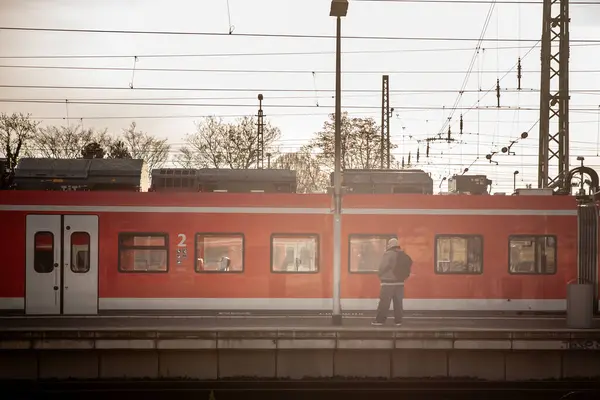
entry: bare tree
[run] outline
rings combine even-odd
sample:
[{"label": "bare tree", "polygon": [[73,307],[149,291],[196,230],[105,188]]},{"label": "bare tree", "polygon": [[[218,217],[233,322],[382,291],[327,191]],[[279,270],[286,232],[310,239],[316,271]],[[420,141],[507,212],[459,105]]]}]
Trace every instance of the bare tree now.
[{"label": "bare tree", "polygon": [[25,115],[21,113],[13,113],[11,116],[3,112],[0,116],[0,135],[1,151],[6,159],[6,168],[10,175],[12,175],[20,157],[35,135],[39,122],[32,121],[30,114]]},{"label": "bare tree", "polygon": [[69,126],[52,126],[40,127],[35,137],[35,145],[27,151],[33,156],[39,156],[49,158],[63,158],[70,159],[82,157],[82,150],[91,143],[95,143],[106,150],[111,145],[111,138],[107,133],[107,129],[97,131],[92,128],[83,129],[82,125],[73,125]]},{"label": "bare tree", "polygon": [[120,140],[124,143],[124,147],[133,159],[140,159],[144,160],[146,168],[150,173],[153,169],[162,167],[168,159],[171,148],[166,139],[159,139],[154,136],[140,130],[136,130],[136,122],[131,122],[130,126],[126,129],[124,129]]},{"label": "bare tree", "polygon": [[[256,121],[251,115],[238,119],[233,123],[226,123],[222,119],[214,117],[207,117],[197,124],[197,129],[195,133],[186,136],[186,145],[180,149],[180,153],[176,158],[176,163],[185,168],[203,168],[207,167],[218,168],[233,168],[248,169],[257,164],[257,132]],[[274,143],[282,136],[279,128],[272,126],[269,122],[265,122],[264,129],[264,153],[276,154]]]},{"label": "bare tree", "polygon": [[[380,168],[381,158],[380,150],[382,141],[381,138],[381,130],[373,118],[349,118],[347,113],[343,113],[341,120],[341,150],[342,156],[341,163],[342,169],[376,169]],[[333,169],[335,150],[334,143],[335,129],[335,115],[330,113],[330,120],[325,122],[323,128],[310,143],[309,148],[318,153],[318,159],[323,165]],[[390,160],[391,167],[395,162],[395,158],[391,155]],[[390,147],[392,150],[398,147],[392,143]]]},{"label": "bare tree", "polygon": [[306,145],[299,152],[281,154],[273,163],[273,168],[280,169],[288,169],[295,170],[297,175],[297,193],[320,193],[326,191],[328,184],[328,175],[317,158],[311,154],[309,149]]}]

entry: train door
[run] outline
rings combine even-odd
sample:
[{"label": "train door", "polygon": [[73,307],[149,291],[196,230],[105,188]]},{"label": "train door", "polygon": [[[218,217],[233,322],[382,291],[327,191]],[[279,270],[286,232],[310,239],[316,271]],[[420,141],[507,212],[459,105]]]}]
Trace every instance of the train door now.
[{"label": "train door", "polygon": [[26,225],[26,283],[25,308],[26,314],[60,314],[61,309],[60,300],[60,294],[61,270],[60,266],[61,250],[61,216],[53,215],[28,215]]},{"label": "train door", "polygon": [[27,219],[26,258],[26,298],[25,304],[26,314],[98,314],[98,216],[65,215],[28,215]]}]

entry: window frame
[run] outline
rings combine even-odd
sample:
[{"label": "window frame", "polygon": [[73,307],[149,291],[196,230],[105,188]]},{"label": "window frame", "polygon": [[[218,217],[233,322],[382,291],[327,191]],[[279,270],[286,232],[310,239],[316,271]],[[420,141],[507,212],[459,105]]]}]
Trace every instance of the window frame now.
[{"label": "window frame", "polygon": [[[70,234],[70,258],[69,263],[70,261],[70,268],[69,268],[72,273],[79,274],[85,274],[91,271],[91,236],[89,232],[85,231],[75,231]],[[77,256],[73,257],[74,244],[73,243],[73,235],[78,233],[82,233],[87,235],[88,242],[87,247],[88,245],[87,256],[87,270],[83,271],[75,271],[73,268],[75,264],[76,258]],[[119,254],[119,260],[120,258],[120,252]],[[79,252],[75,254],[77,255],[79,253]]]},{"label": "window frame", "polygon": [[[557,274],[558,270],[558,240],[557,235],[543,234],[513,234],[508,236],[507,246],[508,248],[508,262],[507,267],[509,275],[514,275],[519,276],[523,275],[530,276],[552,276]],[[523,272],[511,272],[511,240],[518,238],[554,238],[554,257],[555,263],[554,272],[550,273]]]},{"label": "window frame", "polygon": [[[270,234],[270,260],[269,258],[270,266],[269,268],[271,273],[278,274],[296,274],[300,275],[317,274],[321,273],[320,266],[320,259],[321,255],[320,250],[320,235],[317,233],[293,233],[278,232]],[[276,271],[273,269],[274,249],[274,239],[279,236],[285,238],[316,238],[315,259],[315,265],[316,269],[313,271]]]},{"label": "window frame", "polygon": [[[166,232],[139,232],[119,232],[118,237],[118,272],[121,273],[144,274],[164,274],[169,272],[170,268],[170,257],[169,234]],[[121,252],[123,249],[128,250],[166,250],[166,269],[164,270],[151,271],[129,270],[123,270],[121,263]],[[159,237],[164,237],[165,241],[165,246],[123,246],[121,243],[122,236],[131,237],[139,236],[144,237],[150,237],[154,236]]]},{"label": "window frame", "polygon": [[[484,261],[485,259],[484,254],[485,250],[484,237],[482,234],[457,234],[448,233],[444,234],[436,234],[434,238],[434,263],[433,267],[435,275],[458,275],[475,276],[484,274],[484,269],[485,265]],[[457,271],[447,272],[442,272],[438,270],[438,240],[442,238],[458,238],[467,239],[475,237],[480,238],[481,248],[481,264],[480,271],[476,272],[461,272]],[[467,244],[467,253],[468,251],[468,242]]]},{"label": "window frame", "polygon": [[380,238],[386,238],[386,242],[393,238],[398,240],[398,236],[396,233],[392,234],[358,233],[348,234],[348,259],[347,266],[349,274],[356,274],[361,275],[368,274],[378,274],[378,269],[370,271],[352,271],[352,238],[371,238],[375,237]]},{"label": "window frame", "polygon": [[[244,233],[240,232],[198,232],[194,234],[194,258],[193,269],[195,273],[202,274],[206,273],[209,274],[241,274],[245,272],[245,237]],[[236,271],[219,271],[203,270],[199,271],[197,268],[198,252],[197,244],[199,236],[225,237],[234,236],[241,236],[242,242],[242,270]]]},{"label": "window frame", "polygon": [[[55,256],[56,244],[54,232],[50,231],[36,231],[33,238],[33,268],[35,273],[40,274],[49,274],[54,272],[56,268]],[[46,252],[52,253],[52,269],[47,272],[39,272],[36,267],[38,266],[36,262],[38,250],[37,249],[37,238],[39,234],[49,234],[52,239],[51,249]]]}]

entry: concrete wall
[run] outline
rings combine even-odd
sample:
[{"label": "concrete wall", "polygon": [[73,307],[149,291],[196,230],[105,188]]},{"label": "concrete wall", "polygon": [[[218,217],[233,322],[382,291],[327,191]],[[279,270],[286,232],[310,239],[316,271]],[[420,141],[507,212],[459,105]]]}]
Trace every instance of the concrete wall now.
[{"label": "concrete wall", "polygon": [[552,350],[530,351],[482,350],[419,350],[407,349],[379,350],[327,349],[305,350],[226,349],[178,350],[125,350],[20,350],[0,351],[0,379],[64,379],[73,378],[84,379],[107,378],[189,378],[206,380],[249,377],[260,378],[286,378],[290,379],[340,377],[383,378],[474,378],[493,381],[504,381],[576,378],[600,378],[600,354],[595,351],[570,351]]},{"label": "concrete wall", "polygon": [[473,378],[494,381],[504,381],[576,378],[600,378],[600,331],[579,332],[553,331],[520,332],[500,331],[436,332],[383,331],[286,331],[282,330],[173,332],[120,330],[122,331],[71,331],[0,332],[0,379],[98,378],[189,378],[206,380],[232,378],[289,378],[293,379],[339,377],[376,378]]}]

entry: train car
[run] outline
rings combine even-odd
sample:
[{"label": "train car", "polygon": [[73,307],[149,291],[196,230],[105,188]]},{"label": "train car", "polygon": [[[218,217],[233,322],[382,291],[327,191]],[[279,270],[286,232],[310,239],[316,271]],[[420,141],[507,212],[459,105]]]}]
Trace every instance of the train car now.
[{"label": "train car", "polygon": [[[326,312],[332,310],[333,262],[333,217],[330,195],[283,193],[280,184],[267,193],[192,192],[188,183],[185,192],[155,190],[151,192],[123,191],[60,191],[18,190],[0,192],[1,250],[0,311],[50,315],[93,315],[101,313]],[[577,277],[577,204],[574,196],[518,195],[514,196],[417,194],[426,191],[411,182],[413,193],[392,194],[355,192],[346,194],[343,201],[341,298],[343,311],[375,310],[379,288],[376,270],[387,240],[395,236],[414,262],[406,288],[405,309],[421,311],[520,311],[553,312],[566,310],[566,285]]]},{"label": "train car", "polygon": [[[332,303],[332,215],[329,195],[198,193],[183,194],[8,191],[1,194],[0,207],[3,278],[0,282],[0,308],[35,314],[93,314],[100,312],[155,310],[297,310],[330,311]],[[342,305],[345,310],[374,310],[378,294],[377,263],[387,239],[395,236],[414,260],[413,273],[406,287],[406,308],[416,310],[514,310],[550,311],[565,310],[566,284],[576,277],[577,220],[574,198],[526,196],[494,197],[404,195],[347,195],[344,200],[342,258]]]}]

